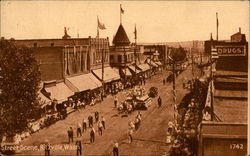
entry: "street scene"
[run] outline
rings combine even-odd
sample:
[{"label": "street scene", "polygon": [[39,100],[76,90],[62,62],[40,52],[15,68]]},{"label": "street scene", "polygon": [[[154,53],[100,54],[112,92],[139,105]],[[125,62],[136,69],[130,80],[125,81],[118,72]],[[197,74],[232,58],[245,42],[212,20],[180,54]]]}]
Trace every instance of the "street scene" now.
[{"label": "street scene", "polygon": [[[117,2],[113,1],[101,2],[81,1],[27,2],[21,3],[17,2],[1,1],[0,80],[0,155],[18,155],[22,156],[35,155],[53,156],[74,155],[100,155],[125,156],[140,155],[175,156],[243,156],[249,154],[248,117],[248,73],[249,1],[207,2],[183,2],[163,1],[153,2],[125,1]],[[22,16],[20,10],[24,10]],[[229,10],[234,8],[235,12]],[[236,23],[231,21],[237,19]]]}]

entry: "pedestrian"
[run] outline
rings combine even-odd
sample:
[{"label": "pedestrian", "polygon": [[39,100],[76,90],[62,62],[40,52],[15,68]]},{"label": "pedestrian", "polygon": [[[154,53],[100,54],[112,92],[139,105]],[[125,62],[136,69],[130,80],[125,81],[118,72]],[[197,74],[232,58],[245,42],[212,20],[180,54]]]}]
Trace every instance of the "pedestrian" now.
[{"label": "pedestrian", "polygon": [[90,143],[94,143],[95,139],[95,130],[93,126],[90,132]]},{"label": "pedestrian", "polygon": [[162,101],[161,97],[159,95],[158,102],[158,106],[161,107]]},{"label": "pedestrian", "polygon": [[73,142],[73,130],[71,126],[70,129],[68,131],[68,135],[69,143],[72,142]]},{"label": "pedestrian", "polygon": [[85,118],[83,118],[83,126],[82,130],[83,132],[87,130],[87,122]]},{"label": "pedestrian", "polygon": [[88,118],[89,127],[92,127],[93,125],[93,117],[90,115]]},{"label": "pedestrian", "polygon": [[119,156],[119,149],[118,148],[119,144],[117,142],[114,144],[113,151],[113,156]]},{"label": "pedestrian", "polygon": [[77,140],[75,146],[76,144],[76,148],[77,156],[81,156],[82,154],[82,145],[81,140]]},{"label": "pedestrian", "polygon": [[117,105],[118,101],[117,96],[115,96],[114,101],[114,107],[117,108]]},{"label": "pedestrian", "polygon": [[140,121],[142,117],[142,115],[139,110],[138,113],[136,117],[136,119],[137,117]]},{"label": "pedestrian", "polygon": [[93,116],[90,116],[91,126],[92,128],[93,126],[93,121],[94,123],[93,119]]},{"label": "pedestrian", "polygon": [[77,137],[82,136],[81,125],[82,124],[78,123],[77,128]]},{"label": "pedestrian", "polygon": [[97,123],[99,120],[99,112],[96,111],[95,114],[95,119]]},{"label": "pedestrian", "polygon": [[98,131],[99,135],[103,136],[102,135],[103,127],[101,120],[98,124]]},{"label": "pedestrian", "polygon": [[135,124],[135,130],[138,130],[140,125],[140,121],[139,118],[135,118],[134,124],[135,122],[134,126]]},{"label": "pedestrian", "polygon": [[163,85],[165,85],[165,79],[163,79]]},{"label": "pedestrian", "polygon": [[45,152],[45,156],[50,156],[50,149],[49,142],[46,138],[45,143],[45,147],[44,148]]},{"label": "pedestrian", "polygon": [[105,119],[102,115],[101,120],[103,126],[103,129],[105,129]]},{"label": "pedestrian", "polygon": [[129,139],[129,143],[132,143],[133,139],[132,137],[133,131],[134,130],[130,128],[128,132]]}]

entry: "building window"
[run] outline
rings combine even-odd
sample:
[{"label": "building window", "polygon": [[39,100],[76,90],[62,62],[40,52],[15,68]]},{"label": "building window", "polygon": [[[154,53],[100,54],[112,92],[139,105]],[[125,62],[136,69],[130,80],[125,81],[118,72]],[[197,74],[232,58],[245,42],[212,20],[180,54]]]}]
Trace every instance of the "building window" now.
[{"label": "building window", "polygon": [[114,56],[112,55],[110,55],[110,63],[114,63]]},{"label": "building window", "polygon": [[118,55],[118,62],[122,62],[122,56],[120,55]]},{"label": "building window", "polygon": [[51,43],[51,47],[54,47],[54,43]]},{"label": "building window", "polygon": [[127,55],[124,55],[124,63],[127,63]]},{"label": "building window", "polygon": [[37,43],[35,41],[34,45],[35,49],[37,47]]}]

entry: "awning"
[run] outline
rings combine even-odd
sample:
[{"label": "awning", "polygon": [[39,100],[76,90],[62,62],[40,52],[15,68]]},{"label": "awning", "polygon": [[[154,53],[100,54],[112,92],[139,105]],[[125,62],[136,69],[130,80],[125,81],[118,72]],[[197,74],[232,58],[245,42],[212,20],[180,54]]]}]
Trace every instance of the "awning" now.
[{"label": "awning", "polygon": [[74,95],[74,92],[69,89],[62,81],[61,83],[57,83],[57,84],[53,86],[47,87],[44,89],[48,92],[51,93],[50,97],[52,100],[55,99],[59,102],[57,103],[60,103],[64,101],[67,101],[70,96]]},{"label": "awning", "polygon": [[68,87],[75,92],[80,92],[88,90],[91,90],[99,87],[102,86],[101,82],[94,77],[95,76],[90,73],[86,74],[70,77],[68,78],[66,78],[65,82]]},{"label": "awning", "polygon": [[124,75],[128,76],[132,76],[132,74],[128,68],[124,68],[126,69],[122,69],[122,71],[124,74]]},{"label": "awning", "polygon": [[155,62],[155,64],[158,64],[156,65],[161,66],[163,64],[159,61]]},{"label": "awning", "polygon": [[51,100],[46,97],[39,91],[38,96],[38,97],[40,100],[41,104],[41,108],[42,108],[51,103]]},{"label": "awning", "polygon": [[141,70],[135,68],[137,67],[133,65],[131,65],[127,67],[137,74],[140,73]]},{"label": "awning", "polygon": [[150,69],[150,66],[149,65],[145,63],[146,64],[141,64],[137,66],[141,69],[143,70],[141,71],[146,71]]},{"label": "awning", "polygon": [[158,67],[158,66],[155,62],[151,61],[148,63],[148,64],[154,67]]},{"label": "awning", "polygon": [[[105,67],[104,70],[104,81],[105,83],[113,81],[118,80],[120,79],[120,75],[113,69],[110,67]],[[93,70],[92,69],[93,74],[97,77],[98,77],[99,80],[102,80],[102,69],[100,68],[101,69]]]}]

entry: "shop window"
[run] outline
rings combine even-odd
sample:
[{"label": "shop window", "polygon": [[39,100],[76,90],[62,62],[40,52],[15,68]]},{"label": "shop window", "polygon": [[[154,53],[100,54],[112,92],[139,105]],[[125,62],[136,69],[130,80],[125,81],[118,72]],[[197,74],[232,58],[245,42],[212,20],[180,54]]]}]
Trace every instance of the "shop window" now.
[{"label": "shop window", "polygon": [[118,62],[122,62],[122,56],[120,55],[118,55]]}]

